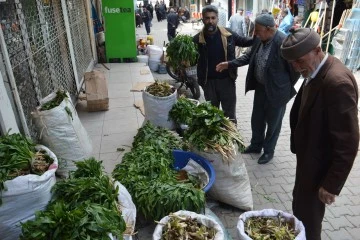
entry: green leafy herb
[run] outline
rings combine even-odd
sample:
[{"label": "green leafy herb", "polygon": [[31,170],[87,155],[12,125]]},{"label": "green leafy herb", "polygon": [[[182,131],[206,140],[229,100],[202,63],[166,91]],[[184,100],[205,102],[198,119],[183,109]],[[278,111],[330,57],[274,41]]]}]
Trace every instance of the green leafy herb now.
[{"label": "green leafy herb", "polygon": [[171,168],[173,161],[172,150],[182,148],[182,141],[172,133],[164,128],[156,127],[148,122],[140,129],[134,139],[132,151],[125,154],[121,163],[116,166],[113,172],[113,177],[124,184],[132,196],[139,212],[149,219],[159,219],[171,212],[183,209],[198,212],[204,207],[205,199],[204,192],[193,185],[190,180],[183,182],[177,181],[177,172]]},{"label": "green leafy herb", "polygon": [[125,231],[125,226],[123,218],[117,212],[98,204],[87,201],[80,204],[76,208],[72,208],[62,200],[51,205],[49,205],[46,211],[40,211],[36,213],[35,220],[22,223],[22,233],[20,237],[21,240],[49,240],[47,239],[58,240],[68,239],[77,240],[91,239],[104,240],[110,240],[109,233],[111,233],[119,239],[123,239],[121,234]]},{"label": "green leafy herb", "polygon": [[234,146],[234,142],[237,142],[240,148],[244,148],[244,144],[242,139],[236,127],[229,119],[225,117],[223,112],[217,108],[213,106],[209,102],[205,102],[196,107],[188,130],[185,133],[185,139],[188,140],[191,145],[203,151],[209,150],[213,150],[222,154],[224,161],[229,161],[233,158],[232,154]]},{"label": "green leafy herb", "polygon": [[168,62],[174,69],[190,67],[191,66],[195,66],[197,62],[198,56],[198,54],[197,47],[193,41],[191,36],[189,35],[177,35],[169,44],[166,51],[168,59]]},{"label": "green leafy herb", "polygon": [[173,106],[169,113],[169,118],[171,118],[175,123],[180,124],[184,124],[188,125],[191,123],[192,119],[196,106],[194,102],[194,101],[184,97],[180,97],[177,101]]},{"label": "green leafy herb", "polygon": [[[60,105],[63,100],[68,97],[65,91],[59,90],[56,93],[56,97],[50,101],[42,105],[42,108],[41,106],[40,111],[49,110],[54,108]],[[70,110],[70,114],[68,113],[71,117],[72,115]]]},{"label": "green leafy herb", "polygon": [[[53,163],[53,159],[48,156],[45,151],[41,151],[37,152],[35,148],[35,143],[30,139],[20,134],[8,134],[8,133],[0,138],[0,192],[6,190],[4,184],[5,181],[14,179],[18,176],[25,175],[32,173],[34,174],[41,175],[48,170],[48,167]],[[2,204],[1,197],[0,199],[0,205]]]},{"label": "green leafy herb", "polygon": [[69,239],[81,240],[86,239],[110,239],[109,234],[113,234],[118,239],[123,239],[122,236],[126,228],[125,222],[121,215],[120,207],[118,203],[118,188],[115,188],[112,180],[103,171],[103,167],[101,161],[92,158],[75,163],[78,169],[70,174],[71,178],[69,179],[57,182],[52,189],[53,195],[45,211],[37,212],[34,220],[22,223],[22,234],[20,239],[39,240],[43,240],[52,239],[56,240]]}]

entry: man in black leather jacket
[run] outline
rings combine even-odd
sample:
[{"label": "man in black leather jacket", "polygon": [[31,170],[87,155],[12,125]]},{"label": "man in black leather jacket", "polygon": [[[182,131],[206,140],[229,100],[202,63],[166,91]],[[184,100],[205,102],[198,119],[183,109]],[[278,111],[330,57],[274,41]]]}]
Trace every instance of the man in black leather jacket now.
[{"label": "man in black leather jacket", "polygon": [[204,7],[202,11],[204,27],[201,32],[194,36],[193,39],[198,48],[199,56],[197,67],[197,73],[199,85],[203,88],[205,99],[217,107],[221,107],[226,117],[236,123],[236,86],[235,81],[237,77],[237,69],[231,69],[220,72],[216,72],[216,65],[224,61],[230,61],[235,59],[235,46],[246,47],[252,45],[254,39],[250,38],[242,37],[228,29],[217,25],[218,23],[218,10],[215,6],[209,5]]}]

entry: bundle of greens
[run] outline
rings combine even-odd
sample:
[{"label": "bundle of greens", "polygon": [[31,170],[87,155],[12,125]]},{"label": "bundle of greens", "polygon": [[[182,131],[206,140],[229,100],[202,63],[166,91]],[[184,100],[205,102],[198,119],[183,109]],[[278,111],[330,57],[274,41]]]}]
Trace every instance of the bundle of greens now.
[{"label": "bundle of greens", "polygon": [[160,97],[164,97],[169,96],[174,93],[174,90],[168,83],[164,82],[154,81],[156,82],[150,85],[146,88],[146,92],[154,96]]},{"label": "bundle of greens", "polygon": [[189,35],[177,35],[169,44],[169,45],[166,50],[166,54],[168,58],[168,62],[172,68],[176,69],[181,68],[187,67],[194,66],[197,64],[197,60],[199,55],[197,50],[197,46],[193,41],[192,37]]},{"label": "bundle of greens", "polygon": [[196,240],[200,239],[205,240],[210,240],[214,239],[216,234],[216,230],[212,228],[207,227],[198,222],[196,218],[193,218],[185,216],[180,216],[173,214],[168,215],[170,218],[167,224],[163,226],[163,231],[161,240],[175,240],[173,239],[182,240]]},{"label": "bundle of greens", "polygon": [[110,240],[109,233],[111,233],[119,239],[123,239],[122,236],[124,226],[122,217],[117,212],[105,207],[100,204],[92,203],[89,200],[78,205],[77,208],[72,208],[62,200],[49,205],[46,211],[40,211],[36,213],[35,220],[22,223],[22,233],[20,237],[21,240],[61,240],[65,239],[80,240],[87,239],[106,240]]},{"label": "bundle of greens", "polygon": [[53,195],[46,210],[36,214],[36,219],[22,224],[22,232],[21,239],[37,240],[48,239],[110,239],[108,235],[110,233],[117,237],[118,239],[122,239],[122,235],[126,228],[125,222],[121,215],[120,207],[118,203],[118,188],[115,188],[113,181],[103,172],[103,168],[100,161],[92,158],[76,163],[77,167],[76,171],[70,174],[71,178],[56,183],[52,190]]},{"label": "bundle of greens", "polygon": [[242,139],[236,127],[229,119],[225,117],[223,112],[217,108],[213,106],[208,102],[205,102],[196,107],[188,130],[185,133],[185,139],[194,147],[202,151],[212,150],[217,152],[221,154],[224,161],[231,161],[234,157],[232,154],[235,141],[239,145],[240,149],[244,148],[244,144]]},{"label": "bundle of greens", "polygon": [[191,100],[187,98],[181,96],[173,106],[169,113],[169,118],[173,120],[175,123],[180,124],[184,124],[188,125],[191,123],[194,112],[196,107],[195,103]]},{"label": "bundle of greens", "polygon": [[40,111],[43,111],[52,109],[60,105],[63,100],[68,97],[65,91],[59,90],[56,93],[56,97],[50,101],[42,105],[42,108],[41,106]]},{"label": "bundle of greens", "polygon": [[132,151],[124,155],[121,163],[116,166],[113,172],[113,177],[121,182],[128,190],[132,196],[138,210],[145,218],[158,220],[172,212],[183,209],[198,212],[204,207],[205,199],[204,192],[193,185],[189,179],[181,182],[177,181],[177,172],[171,168],[174,160],[172,154],[172,149],[181,149],[182,144],[180,140],[167,129],[156,127],[148,121],[138,132],[134,139]]},{"label": "bundle of greens", "polygon": [[288,221],[279,215],[278,217],[252,217],[246,220],[245,225],[245,231],[249,237],[255,240],[269,239],[280,240],[294,240],[298,233],[294,229],[294,224]]},{"label": "bundle of greens", "polygon": [[[0,138],[0,191],[5,190],[4,182],[8,180],[12,180],[18,176],[30,174],[30,173],[40,175],[47,171],[49,166],[53,163],[53,159],[49,157],[47,153],[44,150],[36,151],[34,142],[30,139],[22,135],[17,133],[18,134],[6,134]],[[0,197],[0,206],[2,202]]]}]

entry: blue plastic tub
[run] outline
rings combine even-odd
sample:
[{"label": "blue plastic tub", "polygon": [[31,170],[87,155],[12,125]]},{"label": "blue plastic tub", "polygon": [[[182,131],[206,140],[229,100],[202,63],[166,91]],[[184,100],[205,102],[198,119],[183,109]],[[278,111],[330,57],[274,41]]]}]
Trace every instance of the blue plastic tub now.
[{"label": "blue plastic tub", "polygon": [[211,188],[215,181],[215,172],[213,167],[209,161],[202,157],[194,153],[180,150],[173,150],[173,155],[175,159],[174,164],[174,169],[178,171],[185,167],[188,163],[189,160],[191,159],[195,161],[201,166],[205,169],[209,176],[209,181],[207,185],[203,188],[204,192],[206,192]]}]

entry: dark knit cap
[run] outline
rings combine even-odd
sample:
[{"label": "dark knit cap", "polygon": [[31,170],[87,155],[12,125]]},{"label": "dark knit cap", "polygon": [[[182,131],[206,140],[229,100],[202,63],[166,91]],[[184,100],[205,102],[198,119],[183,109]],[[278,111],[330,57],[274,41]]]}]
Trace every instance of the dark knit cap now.
[{"label": "dark knit cap", "polygon": [[273,16],[268,14],[260,14],[260,15],[256,17],[255,22],[255,24],[259,24],[266,27],[269,26],[269,27],[273,27],[275,26],[275,22]]},{"label": "dark knit cap", "polygon": [[308,53],[319,45],[320,41],[320,37],[318,33],[316,33],[313,29],[307,28],[300,28],[296,29],[290,29],[290,33],[284,40],[281,46],[281,53],[283,57],[287,60],[295,60],[303,56]]}]

